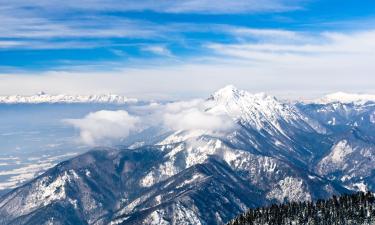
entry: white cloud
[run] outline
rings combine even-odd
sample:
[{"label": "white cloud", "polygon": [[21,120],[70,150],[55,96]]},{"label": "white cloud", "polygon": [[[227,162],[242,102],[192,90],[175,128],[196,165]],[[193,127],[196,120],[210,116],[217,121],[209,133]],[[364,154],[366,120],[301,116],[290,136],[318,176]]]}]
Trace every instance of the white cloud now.
[{"label": "white cloud", "polygon": [[0,43],[0,49],[3,48],[9,48],[18,47],[23,45],[23,42],[21,41],[5,41],[1,40]]},{"label": "white cloud", "polygon": [[78,10],[105,11],[142,11],[149,10],[158,12],[177,13],[207,13],[211,14],[230,13],[247,13],[251,12],[255,13],[264,12],[280,12],[300,9],[301,7],[299,1],[287,0],[264,0],[260,1],[256,0],[238,0],[234,1],[230,0],[186,0],[182,1],[170,0],[165,0],[161,1],[155,0],[127,0],[126,2],[113,0],[80,0],[82,1],[67,0],[62,3],[60,1],[52,0],[41,0],[30,3],[30,1],[24,0],[15,0],[8,4],[8,8],[15,7],[19,8],[24,7],[33,7],[58,12],[74,9]]},{"label": "white cloud", "polygon": [[176,131],[183,130],[203,130],[209,132],[207,133],[214,132],[223,132],[232,129],[235,125],[232,119],[226,116],[222,115],[216,115],[200,110],[197,108],[190,108],[192,109],[181,110],[183,111],[172,113],[165,113],[163,120],[165,125],[169,128]]},{"label": "white cloud", "polygon": [[163,109],[164,112],[167,113],[178,113],[185,110],[193,108],[197,108],[201,110],[204,110],[205,108],[203,103],[205,102],[201,99],[191,99],[193,100],[183,101],[178,101],[166,104]]},{"label": "white cloud", "polygon": [[294,41],[292,42],[305,41],[308,37],[308,36],[302,33],[297,32],[293,31],[278,29],[258,29],[243,27],[227,27],[227,32],[231,33],[234,36],[241,41],[246,41],[246,38],[251,38],[261,42],[268,42],[266,41],[279,42],[277,43],[283,42]]},{"label": "white cloud", "polygon": [[277,0],[266,0],[261,2],[254,0],[239,0],[235,1],[229,0],[215,0],[217,1],[209,0],[187,0],[178,2],[174,1],[170,1],[170,5],[164,8],[158,9],[162,11],[179,13],[184,12],[205,13],[214,14],[219,14],[224,13],[226,14],[252,12],[254,13],[265,12],[279,12],[300,9],[300,6],[296,4],[296,2]]},{"label": "white cloud", "polygon": [[82,142],[88,145],[104,145],[112,143],[114,141],[124,138],[128,136],[130,132],[135,131],[139,129],[138,125],[140,121],[138,117],[130,115],[125,110],[111,111],[103,110],[88,114],[84,118],[80,119],[66,119],[65,122],[72,125],[80,130],[80,137]]},{"label": "white cloud", "polygon": [[[267,42],[257,43],[224,44],[210,44],[206,46],[220,54],[235,57],[251,59],[270,60],[278,60],[285,61],[290,59],[287,57],[279,57],[282,56],[287,56],[297,58],[307,57],[310,58],[318,58],[315,56],[329,55],[336,57],[339,55],[353,57],[353,58],[358,54],[371,56],[375,54],[375,43],[372,41],[375,37],[375,31],[373,30],[354,33],[332,33],[325,32],[314,38],[304,37],[301,35],[294,35],[300,37],[303,42],[297,43],[292,39],[285,43],[275,43],[275,40],[266,39]],[[280,34],[276,34],[282,31],[264,31],[266,35],[275,36],[283,36]]]},{"label": "white cloud", "polygon": [[158,104],[152,103],[146,106],[135,106],[131,107],[132,115],[123,110],[111,111],[104,110],[90,113],[81,119],[66,119],[63,121],[80,130],[80,141],[87,145],[112,145],[115,143],[121,143],[121,140],[125,140],[131,133],[135,135],[139,132],[151,127],[158,127],[161,132],[176,131],[196,131],[203,134],[209,134],[222,135],[236,127],[235,121],[227,115],[207,112],[208,105],[203,99],[195,99],[193,100],[162,104]]},{"label": "white cloud", "polygon": [[131,64],[131,68],[125,68],[120,65],[109,64],[116,70],[108,71],[88,70],[66,68],[62,71],[49,71],[41,73],[31,73],[6,74],[0,75],[0,94],[34,94],[41,90],[54,94],[80,94],[113,93],[122,94],[140,99],[176,99],[206,96],[217,89],[230,83],[252,92],[266,92],[283,97],[293,96],[315,98],[325,93],[341,91],[350,92],[374,93],[375,79],[373,79],[375,68],[373,61],[375,57],[375,30],[347,33],[324,33],[310,37],[298,43],[292,41],[280,43],[270,40],[260,43],[243,42],[235,44],[225,44],[213,43],[206,46],[216,55],[209,58],[199,57],[188,59],[182,62],[173,61],[168,58],[158,65],[145,61]]},{"label": "white cloud", "polygon": [[204,131],[208,134],[209,133],[219,133],[227,131],[233,129],[235,126],[235,122],[228,116],[224,114],[217,114],[211,113],[207,111],[210,107],[206,101],[202,99],[194,99],[187,101],[178,101],[161,105],[160,104],[157,108],[153,107],[150,108],[154,111],[151,114],[153,118],[153,121],[161,122],[163,126],[169,129],[174,131],[191,130],[199,130]]},{"label": "white cloud", "polygon": [[7,15],[6,13],[0,15],[0,37],[7,38],[21,38],[38,39],[65,38],[78,38],[83,37],[88,38],[129,37],[148,37],[150,38],[159,35],[157,31],[161,27],[146,21],[107,16],[82,16],[69,20],[58,20],[28,13],[24,16],[21,12],[21,17],[17,14],[13,14],[10,11]]},{"label": "white cloud", "polygon": [[146,52],[150,52],[157,55],[166,56],[171,57],[172,55],[171,51],[165,46],[158,45],[154,45],[152,46],[146,46],[141,48],[142,50]]},{"label": "white cloud", "polygon": [[[148,11],[153,11],[165,13],[207,13],[211,14],[222,13],[267,12],[293,10],[299,8],[295,2],[288,0],[267,0],[260,3],[255,0],[240,0],[236,1],[224,0],[213,1],[209,0],[186,0],[182,1],[168,0],[161,1],[153,0],[145,0],[141,1],[131,0],[124,2],[112,0],[88,0],[78,1],[68,0],[63,3],[54,0],[50,1],[41,0],[32,2],[25,0],[15,0],[0,8],[0,38],[13,40],[0,43],[0,48],[47,49],[72,48],[81,48],[120,45],[104,39],[113,38],[169,39],[197,27],[206,30],[207,25],[176,23],[163,24],[147,21],[147,16],[143,19],[129,19],[122,16],[113,16],[105,15],[100,11],[135,11],[139,12]],[[162,46],[149,47],[153,53],[161,55],[171,55],[169,50]],[[71,17],[71,11],[77,12]]]}]

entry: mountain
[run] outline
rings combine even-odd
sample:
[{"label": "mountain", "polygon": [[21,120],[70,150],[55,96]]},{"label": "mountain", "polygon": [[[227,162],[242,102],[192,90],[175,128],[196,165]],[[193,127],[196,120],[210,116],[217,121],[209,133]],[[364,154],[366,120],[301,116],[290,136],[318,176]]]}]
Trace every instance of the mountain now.
[{"label": "mountain", "polygon": [[[199,113],[204,115],[206,126],[191,127],[167,132],[148,146],[119,147],[118,149],[98,149],[59,164],[33,180],[0,198],[0,224],[202,224],[225,224],[237,215],[251,208],[280,203],[311,201],[360,190],[375,190],[374,174],[374,127],[371,122],[375,111],[374,105],[368,103],[361,105],[349,103],[299,103],[293,104],[281,101],[265,94],[253,94],[239,90],[232,86],[227,86],[214,93],[200,105]],[[338,117],[335,123],[329,122]]]},{"label": "mountain", "polygon": [[320,200],[314,203],[313,202],[291,203],[279,205],[273,205],[267,208],[259,208],[250,210],[228,223],[228,225],[270,225],[277,224],[281,225],[298,224],[302,225],[319,224],[361,225],[369,225],[375,223],[375,199],[374,194],[362,192],[350,195],[345,195],[338,197],[334,196],[330,199],[326,200]]},{"label": "mountain", "polygon": [[365,94],[357,94],[341,92],[337,92],[325,96],[322,98],[315,101],[317,103],[322,103],[322,104],[338,102],[343,103],[350,103],[363,104],[367,102],[375,102],[375,95]]},{"label": "mountain", "polygon": [[198,164],[149,188],[141,188],[138,184],[141,177],[159,160],[163,158],[163,152],[155,148],[145,149],[138,150],[112,150],[92,151],[69,161],[64,162],[27,184],[5,196],[0,205],[0,224],[46,224],[50,222],[57,224],[105,224],[111,221],[115,223],[136,224],[141,220],[147,224],[160,214],[160,220],[176,220],[195,222],[203,219],[216,222],[215,215],[205,212],[211,207],[220,211],[216,216],[222,220],[227,221],[248,207],[260,206],[261,193],[247,183],[240,177],[233,172],[229,166],[217,159],[213,158],[208,159],[204,164]]},{"label": "mountain", "polygon": [[0,96],[0,103],[7,104],[17,104],[26,103],[30,104],[47,103],[106,103],[115,104],[134,103],[138,100],[123,96],[111,94],[99,95],[53,95],[47,94],[43,92],[37,93],[39,94],[28,96],[17,95],[7,96]]},{"label": "mountain", "polygon": [[332,102],[334,103],[318,104],[314,103],[310,104],[298,103],[297,105],[303,113],[314,119],[324,126],[329,132],[326,134],[332,143],[330,149],[321,157],[312,170],[321,175],[331,180],[336,180],[346,187],[352,190],[361,191],[375,190],[374,169],[375,149],[375,104],[371,102],[367,102],[359,104],[352,103]]}]

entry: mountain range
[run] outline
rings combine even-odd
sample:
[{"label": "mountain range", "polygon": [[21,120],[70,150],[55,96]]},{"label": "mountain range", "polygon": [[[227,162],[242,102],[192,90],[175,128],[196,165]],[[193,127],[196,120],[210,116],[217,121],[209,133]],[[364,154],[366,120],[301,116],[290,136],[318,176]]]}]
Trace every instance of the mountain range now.
[{"label": "mountain range", "polygon": [[149,140],[140,145],[132,145],[115,148],[105,148],[95,149],[72,159],[59,164],[27,183],[17,188],[0,198],[0,224],[224,224],[250,208],[294,201],[310,201],[356,191],[375,191],[375,104],[372,99],[352,98],[341,101],[332,97],[312,102],[285,102],[264,94],[253,94],[228,86],[217,91],[207,98],[202,105],[206,120],[198,121],[198,125],[218,121],[220,126],[210,129],[205,126],[167,131],[161,135],[158,129]]},{"label": "mountain range", "polygon": [[136,103],[137,99],[132,98],[128,98],[124,96],[112,94],[92,95],[68,95],[64,94],[54,95],[48,94],[42,91],[38,93],[39,94],[26,96],[27,95],[18,95],[0,96],[0,104],[25,104],[25,103],[29,104],[52,103],[98,103],[115,104]]}]

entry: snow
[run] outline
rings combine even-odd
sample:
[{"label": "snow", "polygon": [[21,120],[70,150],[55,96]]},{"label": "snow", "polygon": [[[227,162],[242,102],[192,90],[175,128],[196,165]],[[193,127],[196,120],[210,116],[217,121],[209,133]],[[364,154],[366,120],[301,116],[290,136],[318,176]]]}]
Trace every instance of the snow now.
[{"label": "snow", "polygon": [[14,188],[20,184],[24,182],[33,178],[40,173],[40,172],[52,167],[54,164],[50,162],[44,161],[46,162],[40,162],[36,164],[32,164],[19,168],[17,168],[9,170],[0,171],[0,176],[10,176],[5,182],[1,182],[0,185],[0,190]]},{"label": "snow", "polygon": [[334,117],[332,117],[332,119],[328,121],[329,126],[330,125],[334,125],[332,126],[336,125],[336,118]]},{"label": "snow", "polygon": [[[373,170],[375,163],[375,159],[374,150],[373,146],[361,141],[354,141],[350,139],[345,140],[341,140],[331,148],[331,152],[321,160],[317,166],[317,172],[323,176],[330,175],[331,179],[335,179],[339,180],[349,189],[357,191],[362,190],[367,190],[367,182],[368,182],[367,178],[372,177]],[[367,180],[366,182],[363,181]]]},{"label": "snow", "polygon": [[201,221],[200,221],[198,216],[196,212],[194,212],[192,208],[190,208],[186,207],[179,203],[177,203],[175,207],[173,218],[174,220],[172,224],[187,225],[193,224],[198,225],[202,225]]},{"label": "snow", "polygon": [[348,103],[363,104],[367,102],[375,102],[375,95],[365,94],[356,94],[341,92],[337,92],[324,96],[323,98],[313,101],[316,103],[324,104],[331,103],[339,102],[344,103]]},{"label": "snow", "polygon": [[128,204],[116,213],[116,215],[125,215],[130,213],[138,206],[140,206],[154,194],[154,192],[149,192],[149,193],[142,195],[139,197],[133,200]]},{"label": "snow", "polygon": [[370,116],[370,122],[374,124],[375,124],[375,112],[373,112]]},{"label": "snow", "polygon": [[267,198],[270,199],[275,199],[279,201],[280,202],[284,202],[285,198],[288,201],[293,201],[297,202],[304,201],[311,201],[311,196],[309,192],[306,188],[302,180],[298,178],[290,177],[286,177],[286,178],[278,182],[277,186],[267,194]]},{"label": "snow", "polygon": [[[317,122],[309,118],[292,105],[283,103],[274,98],[263,93],[254,94],[241,90],[236,89],[233,85],[229,85],[217,91],[202,104],[205,112],[215,115],[227,115],[229,119],[242,124],[250,128],[257,130],[267,131],[271,135],[278,137],[273,140],[276,146],[288,148],[289,146],[285,143],[285,139],[292,141],[292,138],[287,135],[287,131],[284,130],[281,123],[287,123],[299,129],[311,132],[325,133],[325,129]],[[194,130],[181,130],[176,132],[157,144],[163,145],[184,142],[188,146],[180,145],[172,150],[168,155],[172,161],[174,155],[183,150],[186,156],[186,165],[189,166],[203,162],[211,154],[223,156],[228,163],[232,162],[236,157],[229,148],[221,147],[221,141],[212,141],[216,138],[223,138],[233,143],[237,143],[236,134],[237,130],[228,131],[223,133],[208,134],[210,137],[208,141],[200,138],[207,135],[207,131],[196,129]],[[249,137],[246,144],[257,148],[258,142]]]},{"label": "snow", "polygon": [[35,104],[42,103],[111,103],[116,104],[135,103],[138,101],[132,98],[128,98],[124,96],[116,95],[112,94],[94,95],[62,95],[64,94],[56,95],[52,95],[42,92],[35,95],[26,96],[20,95],[4,96],[0,96],[0,103],[12,104],[25,103]]},{"label": "snow", "polygon": [[342,176],[340,180],[343,182],[347,181],[353,178],[353,176],[345,175],[343,176]]},{"label": "snow", "polygon": [[317,177],[316,176],[308,175],[308,178],[312,180],[317,179]]},{"label": "snow", "polygon": [[146,223],[150,225],[169,225],[170,223],[166,220],[163,219],[163,214],[166,212],[157,210],[155,211],[153,211],[145,221],[147,221]]},{"label": "snow", "polygon": [[[144,187],[149,187],[176,174],[182,170],[191,166],[204,162],[211,155],[219,156],[230,165],[234,170],[244,172],[249,175],[249,182],[260,182],[258,176],[267,176],[268,179],[279,173],[278,165],[283,164],[276,159],[258,155],[254,155],[245,150],[244,151],[232,146],[230,148],[223,140],[229,141],[231,143],[236,143],[235,131],[228,133],[207,134],[204,130],[196,129],[194,130],[181,130],[174,133],[162,141],[157,144],[162,145],[176,145],[166,154],[164,162],[156,166],[141,180],[140,185]],[[239,90],[230,85],[221,89],[216,92],[202,104],[205,112],[215,115],[227,115],[230,120],[239,121],[246,126],[258,130],[265,130],[276,138],[272,140],[275,145],[281,148],[289,148],[292,152],[293,150],[284,139],[292,141],[280,123],[287,123],[299,129],[314,132],[324,133],[326,131],[318,123],[305,115],[292,105],[280,102],[275,98],[262,93],[254,94],[245,91]],[[257,141],[252,139],[249,135],[246,145],[257,147]],[[181,159],[185,161],[182,164]]]},{"label": "snow", "polygon": [[331,154],[330,155],[331,160],[332,158],[332,162],[339,163],[344,161],[345,157],[346,157],[353,152],[353,150],[346,140],[343,140],[339,142],[333,147],[333,150]]},{"label": "snow", "polygon": [[155,202],[157,205],[161,203],[162,201],[162,196],[161,195],[157,195],[155,198]]},{"label": "snow", "polygon": [[[38,180],[34,185],[33,189],[38,191],[33,192],[29,194],[26,198],[22,200],[24,206],[20,212],[12,212],[19,214],[26,214],[36,208],[50,204],[52,202],[68,198],[67,197],[65,187],[67,182],[71,182],[76,175],[73,174],[76,173],[72,170],[68,170],[51,181],[49,177],[44,177]],[[71,203],[74,204],[74,200],[70,200]]]},{"label": "snow", "polygon": [[[208,159],[209,155],[216,155],[228,157],[235,157],[230,155],[231,150],[218,139],[213,138],[213,137],[206,140],[198,138],[194,136],[184,141],[175,146],[165,157],[166,161],[156,167],[151,171],[139,182],[142,187],[149,187],[156,183],[166,179],[178,173],[182,170],[194,165],[201,163]],[[183,151],[184,159],[184,165],[180,165],[176,162],[177,160],[177,155],[181,153]],[[167,143],[174,139],[181,140],[173,135],[167,139]]]},{"label": "snow", "polygon": [[361,182],[353,184],[354,188],[355,186],[357,190],[363,192],[367,192],[368,190],[368,188],[366,184],[362,181]]},{"label": "snow", "polygon": [[342,170],[349,169],[347,168],[348,166],[347,162],[349,158],[349,157],[354,151],[354,150],[347,140],[341,140],[335,144],[331,149],[330,153],[321,160],[318,165],[318,172],[321,174],[326,174],[333,171],[338,169]]},{"label": "snow", "polygon": [[192,183],[196,182],[204,178],[205,178],[205,176],[201,174],[194,174],[192,178],[187,180],[186,180],[177,186],[176,187],[176,188],[180,188],[186,185],[188,185]]},{"label": "snow", "polygon": [[304,130],[308,129],[313,130],[323,134],[326,130],[317,123],[301,113],[297,108],[290,104],[284,103],[276,99],[275,97],[267,95],[263,93],[252,94],[245,91],[236,89],[234,86],[230,85],[223,88],[214,93],[207,101],[207,111],[216,114],[226,114],[234,120],[249,125],[257,130],[261,130],[263,129],[275,133],[275,131],[282,134],[285,134],[283,129],[281,127],[280,121],[288,122],[291,125]]},{"label": "snow", "polygon": [[149,172],[142,180],[141,178],[140,185],[140,186],[145,187],[149,187],[153,185],[153,184],[157,182],[156,181],[155,175],[153,171]]},{"label": "snow", "polygon": [[[183,225],[191,225],[189,224],[201,225],[201,223],[199,219],[197,214],[191,209],[184,206],[178,202],[173,206],[173,215],[169,215],[171,214],[166,210],[160,209],[154,211],[148,215],[145,219],[142,224],[153,225],[170,225],[174,224]],[[166,218],[170,218],[171,216],[172,220]]]},{"label": "snow", "polygon": [[87,168],[85,171],[85,175],[88,177],[91,177],[91,173]]},{"label": "snow", "polygon": [[[295,172],[293,167],[287,163],[285,159],[280,159],[277,151],[272,155],[264,155],[262,151],[257,152],[246,148],[241,149],[242,145],[236,145],[238,137],[246,139],[245,145],[256,148],[263,145],[252,134],[238,130],[225,133],[207,133],[204,129],[178,130],[158,143],[163,154],[164,158],[148,171],[144,171],[144,177],[138,181],[141,187],[149,187],[174,175],[189,167],[205,162],[212,154],[223,160],[248,183],[261,189],[269,200],[275,199],[280,202],[289,201],[307,201],[312,199],[311,195],[315,190],[310,186],[312,182],[323,181],[319,177],[311,175],[305,171],[310,180],[304,181],[305,177],[301,171]],[[293,135],[289,136],[284,124],[292,126],[298,130],[324,132],[317,122],[300,112],[295,106],[281,102],[274,98],[263,93],[253,94],[244,91],[238,90],[233,86],[228,86],[216,92],[202,104],[206,107],[203,111],[213,115],[227,115],[229,119],[235,122],[239,122],[251,131],[262,131],[261,136],[270,137],[268,144],[275,146],[277,150],[290,150],[290,157],[293,153],[294,146],[289,144]],[[193,207],[189,208],[177,201],[168,209],[163,208],[167,197],[156,190],[146,188],[151,192],[125,200],[120,204],[117,217],[137,211],[146,210],[146,201],[152,200],[153,208],[144,220],[144,224],[200,224],[198,211]],[[29,209],[36,207],[32,202],[43,202],[47,204],[55,200],[65,199],[77,208],[77,201],[68,197],[65,188],[66,184],[73,179],[80,179],[79,175],[73,171],[69,171],[52,180],[47,178],[37,184],[36,190],[43,190],[33,193],[27,200],[26,204]],[[330,153],[325,160],[329,164],[336,167],[345,161],[356,149],[351,147],[346,140],[342,140],[332,147]],[[177,184],[174,188],[180,188],[187,185],[196,184],[208,177],[198,172],[188,177],[184,176],[184,181]],[[88,211],[99,207],[100,203],[89,199],[81,205]],[[234,196],[224,196],[227,200],[245,210],[246,206],[241,200]],[[356,181],[355,187],[360,190],[365,190],[367,187],[365,183]],[[94,178],[92,173],[87,169],[83,171],[82,176]],[[222,177],[238,181],[238,178],[229,173]],[[119,217],[113,224],[126,222],[126,217]],[[369,149],[360,153],[364,156],[372,157]],[[331,185],[325,187],[331,193],[335,193]],[[331,117],[331,124],[336,124],[336,117]],[[139,142],[132,146],[142,145],[145,143]],[[216,217],[219,222],[221,218],[219,213]],[[342,181],[352,178],[350,177],[343,177]],[[40,92],[41,96],[47,95]],[[264,131],[268,132],[269,136]]]}]

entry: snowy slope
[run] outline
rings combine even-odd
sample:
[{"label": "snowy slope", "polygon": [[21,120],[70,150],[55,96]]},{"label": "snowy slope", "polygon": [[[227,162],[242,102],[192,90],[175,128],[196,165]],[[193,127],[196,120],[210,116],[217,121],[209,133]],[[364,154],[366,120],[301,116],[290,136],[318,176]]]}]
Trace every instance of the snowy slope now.
[{"label": "snowy slope", "polygon": [[354,136],[356,134],[351,134],[338,141],[333,145],[331,150],[317,165],[316,169],[319,174],[323,176],[328,177],[331,179],[340,180],[347,188],[354,190],[366,191],[374,189],[374,180],[375,158],[375,144],[364,140],[362,140]]},{"label": "snowy slope", "polygon": [[294,126],[297,128],[304,130],[309,130],[314,129],[319,132],[325,132],[319,128],[318,124],[309,123],[308,118],[299,112],[299,110],[292,105],[278,101],[275,97],[266,95],[265,93],[252,94],[245,91],[236,89],[234,86],[229,85],[215,92],[208,100],[208,104],[212,103],[212,107],[208,109],[210,112],[217,113],[221,113],[225,112],[233,118],[258,130],[265,129],[271,132],[283,132],[282,127],[282,123],[286,123],[290,126]]},{"label": "snowy slope", "polygon": [[[271,96],[268,96],[262,93],[258,94],[252,94],[245,91],[239,90],[232,86],[227,86],[213,93],[203,104],[205,113],[216,115],[224,115],[228,118],[236,123],[236,128],[209,135],[222,139],[231,144],[233,148],[242,149],[253,153],[276,157],[282,159],[290,159],[290,157],[302,164],[314,157],[311,151],[319,151],[328,147],[318,141],[317,143],[306,143],[306,137],[320,136],[325,134],[326,129],[317,122],[302,112],[292,104],[284,103]],[[177,131],[159,144],[167,144],[190,140],[189,143],[193,142],[194,137],[207,136],[207,132],[196,130],[189,130],[185,131]]]}]

